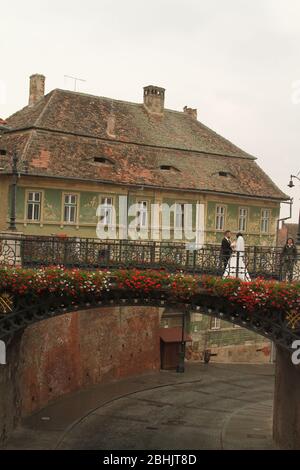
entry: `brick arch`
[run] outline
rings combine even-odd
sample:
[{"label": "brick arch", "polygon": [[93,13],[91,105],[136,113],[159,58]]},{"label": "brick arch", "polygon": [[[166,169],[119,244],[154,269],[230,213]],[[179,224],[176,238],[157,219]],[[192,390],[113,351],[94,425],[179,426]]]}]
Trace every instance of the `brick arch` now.
[{"label": "brick arch", "polygon": [[40,316],[21,328],[21,324],[12,336],[5,336],[6,348],[6,364],[0,366],[0,444],[20,421],[22,417],[28,416],[63,396],[100,384],[107,385],[111,382],[160,370],[159,313],[157,308],[145,308],[137,307],[127,308],[87,306],[69,311],[56,311],[54,315]]}]

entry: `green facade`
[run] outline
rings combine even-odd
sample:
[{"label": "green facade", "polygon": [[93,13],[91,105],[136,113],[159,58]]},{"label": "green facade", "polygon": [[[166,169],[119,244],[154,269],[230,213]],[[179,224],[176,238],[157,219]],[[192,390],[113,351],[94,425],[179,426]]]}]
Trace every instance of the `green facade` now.
[{"label": "green facade", "polygon": [[[208,243],[220,243],[224,235],[224,230],[216,230],[216,211],[218,204],[226,207],[224,229],[229,230],[235,233],[239,231],[239,209],[242,208],[247,209],[248,213],[246,231],[244,232],[245,236],[246,244],[255,246],[264,245],[273,245],[275,241],[275,236],[277,229],[277,222],[279,218],[280,211],[280,207],[271,207],[262,201],[261,205],[254,205],[246,202],[228,203],[221,201],[208,201],[207,206],[207,211],[206,226],[207,234],[206,239]],[[261,224],[262,210],[266,209],[270,211],[269,232],[264,234],[261,230]]]},{"label": "green facade", "polygon": [[213,347],[236,345],[243,343],[246,341],[254,341],[262,342],[262,337],[244,328],[235,328],[234,325],[228,322],[221,320],[219,328],[213,330],[213,325],[214,319],[206,315],[202,315],[202,321],[193,321],[189,320],[188,325],[188,333],[193,336],[194,340],[199,342],[202,346]]},{"label": "green facade", "polygon": [[[98,219],[96,215],[96,211],[102,196],[108,196],[113,198],[115,210],[117,228],[119,219],[119,199],[124,193],[108,191],[85,191],[77,189],[62,189],[39,187],[17,187],[17,226],[19,231],[29,234],[51,235],[62,234],[78,237],[96,237],[96,227]],[[254,205],[251,200],[242,201],[238,199],[236,203],[213,200],[205,200],[205,225],[204,230],[206,243],[220,243],[226,228],[235,233],[239,230],[239,209],[242,207],[248,209],[247,229],[245,233],[246,245],[272,245],[275,241],[275,236],[279,214],[279,204],[271,206],[262,201],[261,205]],[[42,200],[41,219],[37,221],[26,221],[26,199],[29,190],[42,191]],[[65,223],[63,219],[63,199],[64,193],[75,193],[78,197],[77,208],[78,216],[75,223]],[[160,202],[170,208],[176,203],[191,204],[192,208],[191,212],[192,230],[196,231],[196,200],[185,196],[183,200],[180,193],[174,197],[162,194]],[[138,193],[130,192],[128,199],[128,207],[140,200],[146,199],[149,204],[157,202],[154,195],[146,193],[142,196]],[[226,207],[224,229],[216,231],[216,209],[219,204]],[[269,233],[261,233],[261,215],[264,208],[270,211]],[[170,241],[174,240],[174,212],[170,211]],[[128,226],[134,219],[135,215],[129,215],[127,219]],[[160,224],[164,218],[161,216]],[[160,226],[161,232],[164,227]],[[149,210],[149,220],[151,215]]]}]

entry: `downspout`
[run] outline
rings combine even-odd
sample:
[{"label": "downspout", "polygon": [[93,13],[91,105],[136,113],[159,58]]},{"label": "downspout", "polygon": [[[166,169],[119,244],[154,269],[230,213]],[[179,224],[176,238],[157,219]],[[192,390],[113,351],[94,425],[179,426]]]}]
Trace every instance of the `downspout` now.
[{"label": "downspout", "polygon": [[129,222],[129,198],[130,192],[128,188],[127,195],[127,200],[126,217],[126,237],[127,241],[129,237],[129,226],[128,228]]},{"label": "downspout", "polygon": [[293,199],[292,197],[289,201],[285,201],[282,203],[289,204],[290,208],[290,213],[288,217],[278,219],[277,222],[276,239],[276,246],[278,245],[278,241],[279,227],[280,222],[283,222],[292,218],[292,211]]}]

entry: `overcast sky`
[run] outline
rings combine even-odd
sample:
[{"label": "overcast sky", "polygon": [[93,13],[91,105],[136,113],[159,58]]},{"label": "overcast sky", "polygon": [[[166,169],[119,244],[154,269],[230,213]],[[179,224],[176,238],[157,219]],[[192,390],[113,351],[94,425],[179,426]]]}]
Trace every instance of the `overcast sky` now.
[{"label": "overcast sky", "polygon": [[21,1],[1,2],[0,17],[1,44],[0,49],[0,117],[7,117],[28,103],[28,77],[34,73],[46,74],[46,92],[56,88],[73,88],[73,82],[63,75],[74,75],[87,81],[78,84],[79,91],[136,102],[142,102],[142,87],[149,84],[166,87],[166,107],[180,111],[185,104],[198,109],[198,119],[258,158],[258,163],[286,193],[295,198],[293,221],[298,219],[300,181],[292,191],[286,187],[290,173],[296,174],[300,169],[300,0],[84,0],[33,0]]}]

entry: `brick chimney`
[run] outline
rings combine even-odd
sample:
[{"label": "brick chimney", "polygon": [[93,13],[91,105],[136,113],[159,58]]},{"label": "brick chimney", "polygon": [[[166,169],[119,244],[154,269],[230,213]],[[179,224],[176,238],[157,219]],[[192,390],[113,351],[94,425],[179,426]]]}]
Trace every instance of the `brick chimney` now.
[{"label": "brick chimney", "polygon": [[31,76],[30,75],[30,80],[29,101],[29,106],[31,106],[38,102],[44,95],[45,91],[45,76],[40,74],[35,74]]},{"label": "brick chimney", "polygon": [[189,115],[193,118],[197,120],[197,109],[190,108],[186,106],[183,109],[184,113],[188,114]]},{"label": "brick chimney", "polygon": [[165,89],[157,86],[150,85],[143,88],[144,92],[144,105],[145,107],[149,113],[158,114],[163,114],[164,108]]}]

